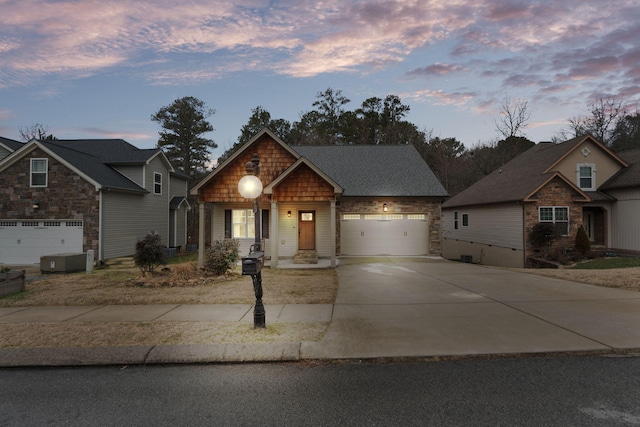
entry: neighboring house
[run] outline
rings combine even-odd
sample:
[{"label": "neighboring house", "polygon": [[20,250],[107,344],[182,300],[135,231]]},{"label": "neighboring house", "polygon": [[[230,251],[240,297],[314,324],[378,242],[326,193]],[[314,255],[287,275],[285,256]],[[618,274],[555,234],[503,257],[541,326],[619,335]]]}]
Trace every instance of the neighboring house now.
[{"label": "neighboring house", "polygon": [[[238,191],[238,181],[246,174],[245,166],[256,152],[260,159],[260,177],[265,188],[259,199],[262,234],[265,243],[266,257],[271,259],[271,267],[277,267],[279,259],[292,259],[306,252],[330,260],[333,266],[337,255],[440,255],[440,218],[441,202],[448,194],[413,146],[288,146],[266,128],[248,142],[192,189],[191,194],[199,197],[200,242],[204,241],[205,204],[212,204],[212,240],[235,238],[241,242],[241,254],[247,254],[255,238],[252,201],[243,198]],[[204,259],[204,247],[200,245],[200,264]]]},{"label": "neighboring house", "polygon": [[22,147],[24,143],[9,139],[0,137],[0,161],[8,156],[15,151]]},{"label": "neighboring house", "polygon": [[638,215],[640,211],[640,176],[639,153],[616,154],[590,135],[572,139],[559,144],[541,142],[443,204],[443,257],[450,259],[464,259],[483,264],[510,267],[523,267],[527,265],[527,258],[538,254],[529,242],[529,233],[538,222],[553,222],[563,229],[564,243],[567,247],[573,247],[578,227],[584,227],[593,245],[617,250],[640,251],[640,223]]},{"label": "neighboring house", "polygon": [[133,255],[137,241],[151,231],[157,231],[166,246],[179,248],[186,245],[186,211],[190,209],[186,200],[188,176],[174,170],[161,149],[139,149],[121,139],[94,140],[61,140],[45,141],[33,140],[21,146],[0,162],[0,264],[38,263],[41,256],[63,253],[79,253],[94,249],[96,260],[103,261],[111,258]]}]

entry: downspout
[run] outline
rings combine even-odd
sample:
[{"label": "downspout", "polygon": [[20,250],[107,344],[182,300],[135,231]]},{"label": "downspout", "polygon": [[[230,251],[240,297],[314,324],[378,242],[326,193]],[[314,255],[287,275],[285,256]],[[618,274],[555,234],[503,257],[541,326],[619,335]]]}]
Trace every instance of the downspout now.
[{"label": "downspout", "polygon": [[103,208],[104,204],[103,199],[103,193],[102,189],[99,189],[99,225],[98,223],[99,230],[98,251],[98,255],[97,259],[102,263],[104,263],[104,247],[103,226],[104,219],[103,212]]},{"label": "downspout", "polygon": [[270,230],[271,252],[271,268],[278,268],[279,253],[279,249],[278,245],[279,239],[279,234],[278,223],[279,217],[278,206],[278,202],[272,200],[271,203],[270,222],[271,220]]},{"label": "downspout", "polygon": [[523,228],[522,231],[523,235],[522,237],[523,249],[523,268],[526,267],[527,252],[526,225],[526,214],[525,203],[523,202],[519,202],[520,205],[521,203],[522,209],[522,224]]},{"label": "downspout", "polygon": [[203,269],[204,265],[205,241],[205,217],[204,219],[205,213],[205,204],[203,201],[199,201],[199,229],[198,252],[198,267]]}]

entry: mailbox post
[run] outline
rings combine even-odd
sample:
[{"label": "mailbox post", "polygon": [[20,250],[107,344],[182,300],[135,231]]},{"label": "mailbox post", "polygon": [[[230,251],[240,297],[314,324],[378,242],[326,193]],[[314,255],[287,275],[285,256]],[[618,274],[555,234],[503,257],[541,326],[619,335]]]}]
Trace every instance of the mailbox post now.
[{"label": "mailbox post", "polygon": [[264,251],[261,244],[261,234],[259,204],[258,199],[262,191],[263,186],[259,177],[259,158],[257,154],[254,154],[251,162],[246,163],[246,170],[248,174],[241,178],[238,184],[238,188],[241,195],[246,198],[253,199],[253,207],[255,230],[255,243],[251,246],[249,255],[242,258],[242,275],[250,275],[252,278],[256,302],[254,308],[254,329],[259,328],[266,328],[266,315],[262,299],[263,294],[262,285],[262,278],[261,271],[264,265]]}]

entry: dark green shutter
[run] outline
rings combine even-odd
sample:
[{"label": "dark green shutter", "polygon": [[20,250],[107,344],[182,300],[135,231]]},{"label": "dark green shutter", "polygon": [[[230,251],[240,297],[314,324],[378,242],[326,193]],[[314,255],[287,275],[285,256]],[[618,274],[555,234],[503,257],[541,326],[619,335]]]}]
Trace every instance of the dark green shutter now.
[{"label": "dark green shutter", "polygon": [[225,222],[224,227],[225,238],[231,238],[232,236],[232,211],[230,210],[225,210],[224,213]]},{"label": "dark green shutter", "polygon": [[269,237],[269,210],[262,210],[262,238],[264,239],[268,239]]}]

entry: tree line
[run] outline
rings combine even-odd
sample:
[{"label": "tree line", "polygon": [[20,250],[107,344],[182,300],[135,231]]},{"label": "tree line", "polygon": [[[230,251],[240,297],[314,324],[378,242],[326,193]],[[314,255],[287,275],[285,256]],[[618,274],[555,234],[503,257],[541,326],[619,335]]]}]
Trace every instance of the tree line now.
[{"label": "tree line", "polygon": [[[413,145],[434,172],[450,195],[456,194],[534,145],[526,136],[525,130],[530,118],[527,101],[505,97],[500,106],[499,115],[495,121],[496,139],[467,148],[456,138],[435,136],[432,130],[421,129],[406,119],[411,107],[403,103],[400,97],[395,95],[368,98],[356,109],[347,109],[350,100],[339,90],[328,88],[317,93],[310,110],[301,112],[297,121],[291,122],[282,118],[275,118],[261,105],[254,107],[246,124],[242,126],[236,142],[217,159],[219,165],[266,126],[288,145],[357,145],[362,144]],[[163,149],[170,161],[185,173],[191,176],[194,185],[206,174],[211,163],[211,149],[219,147],[214,140],[203,136],[215,130],[209,120],[216,112],[202,101],[191,95],[176,100],[151,115],[151,120],[160,124],[158,147]],[[640,147],[640,113],[620,98],[606,96],[588,105],[587,114],[568,119],[568,126],[551,141],[557,142],[590,133],[615,151]],[[20,128],[22,139],[55,139],[45,126],[38,124],[29,128]]]}]

